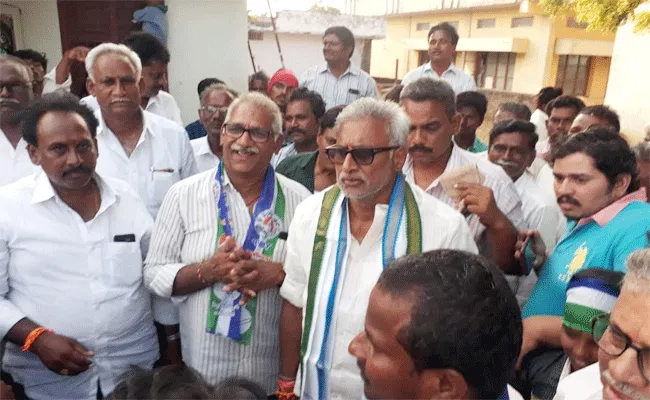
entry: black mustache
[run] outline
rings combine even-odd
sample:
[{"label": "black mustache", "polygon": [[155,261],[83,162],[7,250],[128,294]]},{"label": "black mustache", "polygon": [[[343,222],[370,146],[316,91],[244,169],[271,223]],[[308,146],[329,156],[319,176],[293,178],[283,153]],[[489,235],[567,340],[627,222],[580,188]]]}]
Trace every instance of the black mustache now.
[{"label": "black mustache", "polygon": [[297,127],[292,127],[294,128],[290,128],[287,132],[288,135],[290,135],[297,132],[304,134],[306,134],[306,131],[301,128]]},{"label": "black mustache", "polygon": [[80,166],[79,167],[75,167],[65,171],[62,174],[63,177],[72,173],[78,173],[76,172],[87,173],[92,173],[92,170],[86,167]]},{"label": "black mustache", "polygon": [[429,147],[427,147],[423,145],[413,145],[407,150],[410,152],[427,152],[429,153],[433,151],[433,149]]},{"label": "black mustache", "polygon": [[573,205],[580,206],[580,204],[577,200],[572,197],[567,195],[563,195],[558,198],[557,201],[558,204],[564,203],[568,203]]}]

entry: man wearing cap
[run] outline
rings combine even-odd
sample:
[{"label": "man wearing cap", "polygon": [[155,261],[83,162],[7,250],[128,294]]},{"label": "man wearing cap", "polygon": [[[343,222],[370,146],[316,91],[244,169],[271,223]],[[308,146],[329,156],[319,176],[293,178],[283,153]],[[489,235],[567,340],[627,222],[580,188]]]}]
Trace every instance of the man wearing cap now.
[{"label": "man wearing cap", "polygon": [[[534,370],[528,369],[525,377],[530,383],[535,395],[549,399],[557,386],[559,395],[562,386],[561,382],[571,374],[588,366],[598,361],[598,347],[592,336],[592,320],[602,314],[609,314],[613,308],[620,291],[620,286],[625,273],[598,268],[590,268],[576,273],[569,282],[566,293],[566,300],[563,317],[553,316],[534,316],[524,320],[524,336],[522,354],[528,346],[552,348],[562,348],[564,352],[557,355],[566,361],[555,364],[553,368]],[[544,389],[540,393],[540,384]]]},{"label": "man wearing cap", "polygon": [[267,92],[272,101],[276,103],[284,116],[289,97],[291,96],[293,89],[298,88],[298,79],[290,70],[280,69],[270,78],[267,88]]}]

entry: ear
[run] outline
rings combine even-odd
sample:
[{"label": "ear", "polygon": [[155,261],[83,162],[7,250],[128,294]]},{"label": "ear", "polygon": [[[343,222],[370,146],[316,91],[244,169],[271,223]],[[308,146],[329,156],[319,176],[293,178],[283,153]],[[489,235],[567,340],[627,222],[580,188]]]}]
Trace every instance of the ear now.
[{"label": "ear", "polygon": [[619,198],[624,196],[626,194],[629,187],[631,183],[631,175],[627,174],[619,174],[616,178],[616,180],[613,187],[612,192],[615,198]]},{"label": "ear", "polygon": [[282,147],[284,139],[284,137],[281,133],[275,140],[275,148],[274,153],[277,155]]},{"label": "ear", "polygon": [[37,147],[33,145],[28,143],[27,146],[27,150],[30,158],[33,164],[41,166],[40,159],[40,155],[39,155]]},{"label": "ear", "polygon": [[401,147],[395,150],[394,151],[393,157],[392,159],[393,163],[393,167],[396,172],[400,172],[402,169],[407,157],[408,152],[406,147]]},{"label": "ear", "polygon": [[453,399],[469,399],[471,394],[469,386],[461,374],[455,370],[449,369],[431,369],[422,372],[418,389],[418,398]]},{"label": "ear", "polygon": [[450,121],[452,125],[453,129],[453,134],[454,134],[458,133],[462,117],[459,113],[455,113],[451,121]]},{"label": "ear", "polygon": [[140,92],[141,96],[144,91],[145,87],[145,83],[143,78],[141,77],[138,83],[138,88]]},{"label": "ear", "polygon": [[88,77],[86,80],[86,88],[89,94],[93,95],[97,95],[95,93],[95,83]]},{"label": "ear", "polygon": [[533,150],[531,154],[529,162],[527,163],[527,167],[530,167],[533,163],[535,160],[537,155],[536,150]]}]

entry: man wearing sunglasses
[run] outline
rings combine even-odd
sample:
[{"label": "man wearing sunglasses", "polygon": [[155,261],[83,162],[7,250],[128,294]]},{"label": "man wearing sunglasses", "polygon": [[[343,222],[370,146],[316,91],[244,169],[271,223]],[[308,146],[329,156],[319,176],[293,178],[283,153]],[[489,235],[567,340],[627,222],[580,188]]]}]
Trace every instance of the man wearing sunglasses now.
[{"label": "man wearing sunglasses", "polygon": [[191,140],[191,143],[199,172],[202,172],[214,168],[218,163],[222,153],[220,138],[222,128],[228,108],[234,99],[232,92],[224,84],[213,84],[204,89],[200,96],[201,106],[198,111],[201,123],[205,128],[207,135],[202,137]]},{"label": "man wearing sunglasses", "polygon": [[444,248],[464,250],[476,253],[477,249],[467,225],[460,214],[406,181],[401,171],[407,152],[405,147],[409,121],[402,109],[395,103],[363,98],[346,107],[339,115],[334,128],[336,144],[326,149],[326,154],[335,166],[338,184],[310,197],[299,206],[289,230],[288,254],[284,269],[286,276],[280,292],[284,299],[281,321],[281,365],[278,398],[297,395],[303,398],[353,399],[361,396],[363,385],[355,360],[347,351],[348,344],[363,327],[364,318],[372,289],[383,269],[393,259],[409,254]]},{"label": "man wearing sunglasses", "polygon": [[561,382],[556,399],[563,400],[603,399],[607,400],[620,399],[650,399],[650,321],[647,317],[650,313],[650,302],[648,296],[650,284],[650,249],[644,249],[633,252],[627,261],[627,270],[619,296],[610,315],[602,314],[592,320],[592,334],[599,347],[598,356],[598,363],[571,374]]},{"label": "man wearing sunglasses", "polygon": [[[513,257],[517,236],[517,229],[525,229],[525,224],[521,207],[521,201],[513,183],[503,169],[458,147],[452,140],[453,135],[459,129],[460,115],[456,113],[455,96],[451,86],[442,80],[434,80],[427,78],[421,78],[406,85],[401,94],[400,101],[410,120],[410,129],[408,137],[409,155],[404,167],[404,173],[409,180],[442,202],[461,209],[467,216],[467,220],[481,254],[491,259],[508,274],[519,275],[523,272]],[[460,191],[460,200],[457,204],[443,188],[439,178],[442,174],[473,164],[485,178],[484,183],[459,183],[455,188]]]},{"label": "man wearing sunglasses", "polygon": [[310,194],[302,185],[276,173],[270,165],[271,158],[282,144],[282,115],[276,104],[258,92],[242,94],[230,105],[221,134],[222,158],[218,166],[172,186],[163,204],[153,234],[144,274],[145,284],[157,295],[171,297],[179,304],[183,362],[198,371],[211,386],[235,375],[250,379],[259,384],[271,395],[276,389],[279,357],[279,325],[281,302],[278,289],[284,278],[283,265],[287,251],[286,245],[287,231],[297,205]]}]

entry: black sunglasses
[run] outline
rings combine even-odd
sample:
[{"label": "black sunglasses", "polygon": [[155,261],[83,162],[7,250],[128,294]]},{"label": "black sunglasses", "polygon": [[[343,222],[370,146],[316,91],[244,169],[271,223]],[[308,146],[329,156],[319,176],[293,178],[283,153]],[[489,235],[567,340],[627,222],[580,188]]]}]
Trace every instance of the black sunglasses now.
[{"label": "black sunglasses", "polygon": [[348,149],[339,147],[329,147],[325,149],[327,157],[335,164],[343,164],[343,163],[349,153],[358,165],[370,165],[374,160],[375,155],[382,152],[392,151],[399,148],[401,146],[392,146],[390,147],[385,147],[371,148],[361,147],[352,149]]}]

